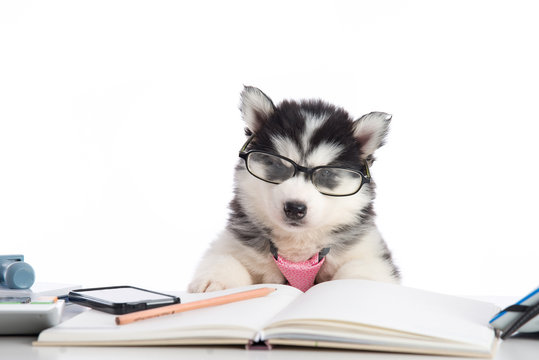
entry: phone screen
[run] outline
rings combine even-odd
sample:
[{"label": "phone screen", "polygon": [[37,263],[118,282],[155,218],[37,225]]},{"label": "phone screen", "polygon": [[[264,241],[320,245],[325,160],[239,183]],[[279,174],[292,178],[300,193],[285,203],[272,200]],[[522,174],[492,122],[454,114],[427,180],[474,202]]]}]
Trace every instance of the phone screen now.
[{"label": "phone screen", "polygon": [[129,303],[148,302],[153,304],[158,303],[173,303],[171,296],[163,296],[163,294],[156,293],[137,288],[127,287],[121,287],[117,288],[108,288],[77,292],[80,294],[88,298],[90,298],[96,301],[101,301],[107,303]]}]

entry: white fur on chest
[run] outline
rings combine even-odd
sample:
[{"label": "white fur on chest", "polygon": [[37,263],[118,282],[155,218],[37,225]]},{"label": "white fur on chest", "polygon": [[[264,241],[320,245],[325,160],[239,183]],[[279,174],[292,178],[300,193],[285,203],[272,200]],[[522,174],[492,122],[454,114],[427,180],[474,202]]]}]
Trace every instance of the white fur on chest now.
[{"label": "white fur on chest", "polygon": [[273,242],[277,248],[280,255],[286,259],[293,262],[301,262],[310,258],[324,248],[327,247],[330,242],[327,236],[321,231],[313,230],[315,231],[304,231],[296,233],[274,232],[272,239]]}]

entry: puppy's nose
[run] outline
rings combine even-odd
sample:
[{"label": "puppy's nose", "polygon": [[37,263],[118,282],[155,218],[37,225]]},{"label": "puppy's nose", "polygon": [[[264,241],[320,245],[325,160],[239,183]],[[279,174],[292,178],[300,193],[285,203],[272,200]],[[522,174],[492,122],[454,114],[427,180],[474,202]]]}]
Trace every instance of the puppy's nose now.
[{"label": "puppy's nose", "polygon": [[307,210],[307,206],[304,204],[300,202],[286,202],[284,206],[284,211],[286,216],[290,219],[295,220],[299,220],[305,217]]}]

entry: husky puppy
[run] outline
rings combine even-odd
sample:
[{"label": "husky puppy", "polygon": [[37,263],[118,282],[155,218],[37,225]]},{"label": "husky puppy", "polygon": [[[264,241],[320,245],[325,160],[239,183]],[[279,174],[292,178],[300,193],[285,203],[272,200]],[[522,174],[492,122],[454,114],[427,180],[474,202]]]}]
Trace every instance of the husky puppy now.
[{"label": "husky puppy", "polygon": [[241,95],[240,109],[246,125],[247,142],[240,152],[240,159],[235,172],[235,195],[230,204],[231,211],[227,226],[203,257],[188,288],[190,292],[205,292],[260,283],[287,283],[275,260],[277,255],[292,262],[304,262],[320,252],[325,259],[315,278],[315,283],[336,279],[358,278],[389,282],[399,282],[399,271],[393,263],[391,255],[374,222],[373,202],[375,195],[375,185],[370,177],[369,168],[374,160],[374,153],[384,142],[392,116],[381,112],[373,112],[354,120],[345,110],[318,100],[300,101],[284,101],[276,106],[269,97],[257,88],[245,87]]}]

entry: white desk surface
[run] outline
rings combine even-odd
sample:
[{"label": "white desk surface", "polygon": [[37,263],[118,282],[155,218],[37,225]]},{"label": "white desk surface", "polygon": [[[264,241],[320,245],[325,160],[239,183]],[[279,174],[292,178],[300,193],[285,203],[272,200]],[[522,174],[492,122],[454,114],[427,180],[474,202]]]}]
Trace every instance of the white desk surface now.
[{"label": "white desk surface", "polygon": [[[317,349],[303,349],[281,348],[270,350],[245,350],[239,347],[144,347],[138,348],[116,347],[33,347],[32,342],[37,338],[32,336],[0,336],[0,360],[16,359],[21,360],[72,360],[93,359],[138,360],[157,359],[161,360],[196,359],[229,359],[233,360],[250,359],[254,360],[275,359],[286,359],[297,360],[307,357],[312,360],[326,360],[343,359],[366,360],[396,359],[403,360],[450,359],[454,360],[462,358],[448,357],[396,354],[350,351],[341,351]],[[514,338],[503,342],[500,346],[494,360],[539,360],[539,339],[520,339]]]},{"label": "white desk surface", "polygon": [[[175,359],[229,359],[233,360],[250,359],[256,360],[273,359],[286,359],[297,360],[307,356],[312,360],[324,360],[343,359],[366,360],[396,359],[403,360],[449,359],[454,360],[463,358],[434,356],[396,354],[355,351],[344,351],[320,349],[286,348],[275,348],[271,350],[246,350],[241,347],[38,347],[32,346],[32,342],[36,340],[38,336],[0,336],[0,360],[81,360],[93,359],[138,360],[157,359],[162,360]],[[511,338],[501,343],[494,359],[499,360],[539,360],[539,335],[532,338]],[[80,312],[78,305],[67,306],[63,317],[64,321]]]}]

